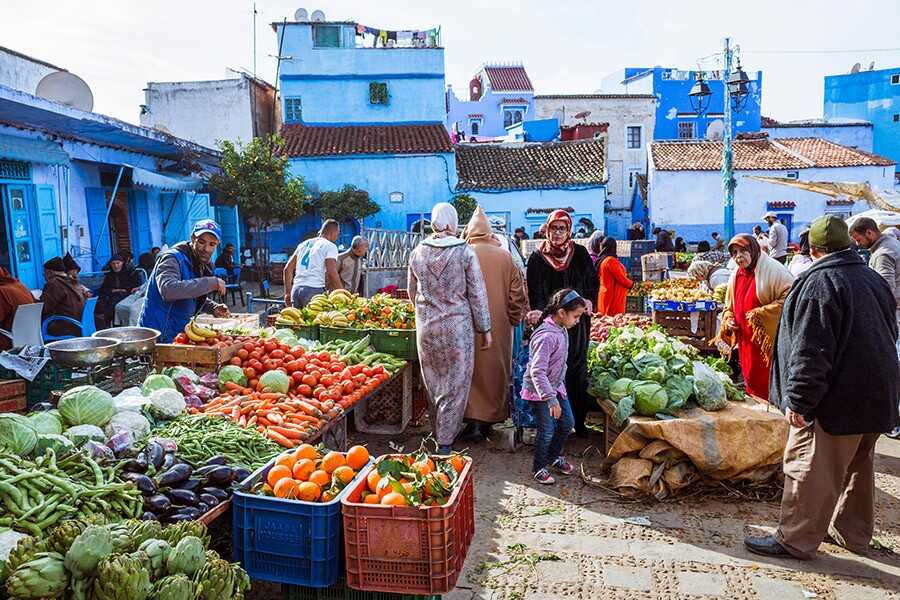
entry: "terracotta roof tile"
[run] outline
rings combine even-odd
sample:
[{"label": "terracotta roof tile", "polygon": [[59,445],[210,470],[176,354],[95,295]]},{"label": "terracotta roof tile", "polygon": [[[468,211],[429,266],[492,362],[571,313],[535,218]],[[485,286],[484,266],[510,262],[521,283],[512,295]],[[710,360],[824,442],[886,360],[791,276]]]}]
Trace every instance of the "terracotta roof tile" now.
[{"label": "terracotta roof tile", "polygon": [[361,154],[412,154],[445,153],[452,151],[452,145],[445,127],[440,123],[420,125],[311,126],[291,124],[282,126],[281,135],[286,142],[285,151],[287,155],[292,157]]},{"label": "terracotta roof tile", "polygon": [[495,92],[510,91],[533,91],[533,86],[523,66],[514,66],[512,67],[485,67],[484,70],[489,80],[491,88]]},{"label": "terracotta roof tile", "polygon": [[866,166],[887,166],[892,165],[896,162],[885,157],[838,144],[821,138],[779,138],[776,142],[800,154],[813,162],[815,167],[825,168],[830,167]]},{"label": "terracotta roof tile", "polygon": [[457,145],[456,150],[456,161],[459,180],[457,190],[540,189],[599,185],[606,182],[604,141],[586,141],[558,142],[541,144],[489,145]]}]

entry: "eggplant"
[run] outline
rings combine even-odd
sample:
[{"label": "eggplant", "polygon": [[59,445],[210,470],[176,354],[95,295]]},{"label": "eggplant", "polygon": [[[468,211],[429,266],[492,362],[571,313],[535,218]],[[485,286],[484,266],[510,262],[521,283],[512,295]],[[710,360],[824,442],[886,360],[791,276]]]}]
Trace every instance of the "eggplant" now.
[{"label": "eggplant", "polygon": [[194,492],[187,490],[171,489],[166,494],[173,504],[181,506],[196,506],[199,502],[199,498]]},{"label": "eggplant", "polygon": [[164,471],[170,469],[175,463],[175,457],[174,453],[164,453],[163,460],[161,466],[157,469],[160,471]]},{"label": "eggplant", "polygon": [[36,412],[43,412],[52,410],[55,408],[53,404],[48,402],[40,402],[42,403],[37,403],[31,406],[29,410]]},{"label": "eggplant", "polygon": [[204,513],[198,509],[194,507],[187,507],[183,508],[176,513],[176,515],[188,515],[194,520],[199,519]]},{"label": "eggplant", "polygon": [[219,498],[211,494],[207,493],[202,493],[199,497],[201,503],[205,504],[209,507],[213,507],[219,504],[220,502]]},{"label": "eggplant", "polygon": [[121,477],[124,480],[134,482],[139,490],[145,495],[152,495],[157,493],[157,486],[151,478],[143,474],[131,472],[132,473],[123,473]]},{"label": "eggplant", "polygon": [[148,464],[146,460],[146,456],[141,453],[135,458],[127,460],[124,465],[124,471],[132,473],[138,473],[142,474],[147,472]]},{"label": "eggplant", "polygon": [[169,487],[184,481],[190,477],[193,470],[189,465],[183,464],[177,464],[165,471],[157,477],[157,485],[161,487]]},{"label": "eggplant", "polygon": [[200,489],[201,496],[208,495],[216,498],[220,502],[224,502],[231,496],[227,491],[220,488],[210,487],[205,487]]},{"label": "eggplant", "polygon": [[226,458],[221,455],[217,455],[210,458],[204,462],[204,466],[209,466],[213,465],[220,466],[226,465]]},{"label": "eggplant", "polygon": [[234,479],[234,470],[226,466],[219,466],[205,474],[207,485],[211,487],[223,487],[229,485]]},{"label": "eggplant", "polygon": [[165,523],[175,523],[183,521],[192,521],[197,519],[190,513],[184,513],[178,512],[171,515],[166,516],[159,520]]},{"label": "eggplant", "polygon": [[200,487],[203,483],[203,481],[199,479],[193,478],[189,478],[182,482],[169,486],[173,489],[186,490],[196,492]]},{"label": "eggplant", "polygon": [[149,511],[145,511],[139,518],[139,519],[144,521],[153,520],[158,520],[158,516],[154,513]]},{"label": "eggplant", "polygon": [[211,506],[201,501],[202,502],[199,502],[195,508],[199,511],[200,511],[201,515],[207,513],[211,508]]},{"label": "eggplant", "polygon": [[170,499],[164,495],[160,494],[155,495],[144,499],[144,506],[150,511],[158,515],[164,513],[170,509],[172,505],[172,503]]},{"label": "eggplant", "polygon": [[159,470],[162,467],[165,455],[165,451],[162,445],[155,441],[151,441],[144,450],[146,454],[149,463],[153,465],[155,469]]},{"label": "eggplant", "polygon": [[239,467],[233,469],[233,478],[234,482],[240,483],[244,481],[250,477],[251,473],[249,470]]},{"label": "eggplant", "polygon": [[204,465],[199,467],[195,469],[194,474],[198,476],[204,476],[214,470],[222,466],[223,465],[219,465],[214,464],[210,465]]}]

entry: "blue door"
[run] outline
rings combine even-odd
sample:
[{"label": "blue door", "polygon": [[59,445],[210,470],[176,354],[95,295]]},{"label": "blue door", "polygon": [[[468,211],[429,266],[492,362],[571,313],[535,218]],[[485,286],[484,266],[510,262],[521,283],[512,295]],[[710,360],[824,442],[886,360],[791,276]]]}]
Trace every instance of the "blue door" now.
[{"label": "blue door", "polygon": [[90,241],[90,247],[93,253],[92,258],[92,270],[99,271],[107,264],[111,256],[110,232],[108,222],[108,211],[106,191],[102,188],[85,188]]},{"label": "blue door", "polygon": [[791,241],[792,237],[792,227],[793,213],[776,213],[777,220],[783,224],[787,230],[788,236],[788,241]]},{"label": "blue door", "polygon": [[62,255],[62,241],[57,216],[57,209],[55,195],[55,190],[52,186],[44,185],[38,185],[35,189],[35,201],[39,227],[39,234],[41,241],[41,263],[45,262],[50,259]]},{"label": "blue door", "polygon": [[138,257],[143,253],[148,251],[152,246],[152,240],[149,216],[149,209],[146,190],[129,190],[128,212],[130,240],[132,246],[131,250],[134,257]]},{"label": "blue door", "polygon": [[187,219],[185,225],[185,239],[187,239],[193,226],[197,221],[205,219],[215,219],[215,214],[214,210],[210,203],[210,195],[207,193],[194,193],[189,198],[189,204],[187,214]]},{"label": "blue door", "polygon": [[234,258],[236,263],[240,263],[239,258],[241,249],[240,230],[238,214],[238,210],[236,206],[214,206],[215,219],[222,229],[223,234],[222,247],[229,243],[233,244],[235,248],[235,254]]},{"label": "blue door", "polygon": [[182,241],[186,241],[185,231],[186,213],[185,208],[184,193],[166,192],[160,194],[161,215],[163,222],[163,244],[170,247]]},{"label": "blue door", "polygon": [[41,250],[35,246],[40,243],[34,233],[34,225],[29,207],[28,186],[22,185],[8,185],[3,199],[6,216],[6,225],[8,233],[10,260],[15,275],[28,289],[37,289],[43,285],[43,274],[41,265],[39,261]]}]

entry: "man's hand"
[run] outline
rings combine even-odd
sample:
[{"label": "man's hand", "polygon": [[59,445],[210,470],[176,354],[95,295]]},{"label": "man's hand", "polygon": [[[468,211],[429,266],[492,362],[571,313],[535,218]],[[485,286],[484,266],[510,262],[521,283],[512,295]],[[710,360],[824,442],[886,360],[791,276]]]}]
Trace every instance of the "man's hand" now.
[{"label": "man's hand", "polygon": [[550,406],[549,410],[552,417],[558,420],[561,416],[562,411],[559,403]]},{"label": "man's hand", "polygon": [[289,291],[285,293],[284,298],[285,306],[286,308],[292,306],[292,300],[290,291]]},{"label": "man's hand", "polygon": [[483,333],[483,342],[480,350],[487,350],[491,347],[492,343],[492,336],[490,331]]},{"label": "man's hand", "polygon": [[217,318],[222,318],[230,316],[229,310],[227,306],[223,304],[218,304],[213,310],[213,316]]},{"label": "man's hand", "polygon": [[226,287],[226,282],[220,278],[217,278],[217,290],[220,295],[223,296],[225,295]]},{"label": "man's hand", "polygon": [[526,315],[526,320],[529,325],[534,325],[539,319],[542,313],[541,311],[535,310],[531,310]]},{"label": "man's hand", "polygon": [[793,427],[798,428],[807,427],[808,423],[802,415],[793,411],[789,407],[786,410],[786,416],[789,421]]}]

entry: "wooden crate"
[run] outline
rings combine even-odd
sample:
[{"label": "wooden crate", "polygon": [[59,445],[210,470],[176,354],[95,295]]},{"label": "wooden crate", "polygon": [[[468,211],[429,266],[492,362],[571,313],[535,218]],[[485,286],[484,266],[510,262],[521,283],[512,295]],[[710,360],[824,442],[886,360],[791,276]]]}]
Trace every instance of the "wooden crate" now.
[{"label": "wooden crate", "polygon": [[259,328],[260,324],[260,314],[256,313],[233,313],[228,317],[219,318],[206,314],[201,314],[196,317],[196,321],[201,324],[219,330],[225,330],[239,327],[244,328]]},{"label": "wooden crate", "polygon": [[604,417],[603,424],[603,429],[601,442],[601,446],[604,456],[608,455],[610,449],[621,431],[614,423],[613,416],[617,407],[615,403],[607,399],[601,399],[597,398],[597,405],[601,408]]},{"label": "wooden crate", "polygon": [[0,413],[4,413],[17,412],[24,413],[27,406],[27,400],[24,391],[21,396],[8,397],[0,400]]},{"label": "wooden crate", "polygon": [[[652,311],[652,321],[659,325],[670,335],[677,337],[699,349],[709,350],[708,341],[717,335],[717,311],[698,311],[694,312],[672,311]],[[691,322],[691,315],[697,315],[698,321],[696,331],[692,331]]]},{"label": "wooden crate", "polygon": [[25,396],[26,394],[27,383],[25,379],[15,378],[17,379],[0,380],[0,401],[5,400],[12,397]]},{"label": "wooden crate", "polygon": [[198,346],[183,344],[156,344],[154,363],[157,370],[161,370],[166,367],[179,366],[184,366],[199,374],[218,372],[219,368],[235,356],[238,350],[242,347],[242,343],[236,343],[226,348],[217,348],[205,346]]}]

